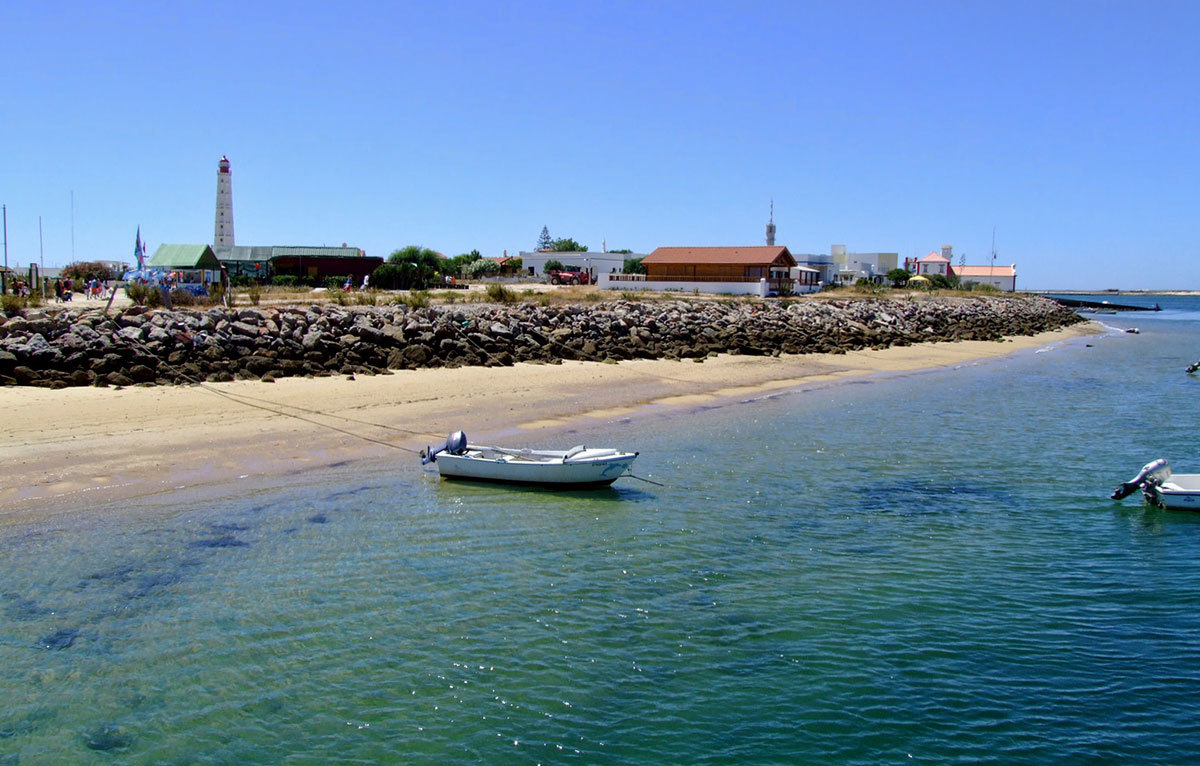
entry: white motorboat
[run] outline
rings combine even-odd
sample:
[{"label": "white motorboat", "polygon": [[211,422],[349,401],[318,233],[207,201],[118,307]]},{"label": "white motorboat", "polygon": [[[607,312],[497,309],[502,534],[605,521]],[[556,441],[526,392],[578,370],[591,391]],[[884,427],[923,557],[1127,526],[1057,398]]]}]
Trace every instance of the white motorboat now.
[{"label": "white motorboat", "polygon": [[490,446],[468,446],[465,434],[459,430],[448,437],[446,444],[437,450],[426,449],[422,454],[422,465],[435,462],[442,478],[540,485],[561,488],[591,488],[611,485],[616,479],[629,474],[632,465],[639,453],[606,448],[589,448],[581,445],[563,451],[501,448]]},{"label": "white motorboat", "polygon": [[1159,459],[1147,464],[1133,480],[1123,483],[1115,489],[1112,495],[1113,499],[1120,499],[1140,488],[1146,501],[1159,507],[1175,510],[1200,510],[1200,474],[1182,474],[1174,473],[1167,459]]}]

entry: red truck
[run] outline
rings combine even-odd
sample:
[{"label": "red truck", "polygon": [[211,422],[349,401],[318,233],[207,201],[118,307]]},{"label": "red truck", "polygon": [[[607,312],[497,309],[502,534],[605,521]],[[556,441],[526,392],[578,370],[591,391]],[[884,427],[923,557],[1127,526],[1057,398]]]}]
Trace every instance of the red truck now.
[{"label": "red truck", "polygon": [[583,285],[591,284],[591,276],[589,272],[575,269],[568,266],[561,270],[552,270],[547,272],[550,283],[555,285],[562,284]]}]

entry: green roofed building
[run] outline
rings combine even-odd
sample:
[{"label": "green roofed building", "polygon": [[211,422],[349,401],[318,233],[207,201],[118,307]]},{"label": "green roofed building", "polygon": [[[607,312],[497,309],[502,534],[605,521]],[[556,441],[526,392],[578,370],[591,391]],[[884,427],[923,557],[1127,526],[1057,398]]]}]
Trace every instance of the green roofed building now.
[{"label": "green roofed building", "polygon": [[147,266],[154,268],[161,268],[177,275],[175,279],[181,284],[204,285],[221,282],[221,265],[210,245],[192,245],[164,244],[159,247],[152,258],[148,261]]},{"label": "green roofed building", "polygon": [[226,269],[230,277],[244,276],[259,280],[266,279],[270,274],[271,269],[270,264],[274,248],[269,246],[234,246],[230,247],[217,247],[213,250],[218,260]]},{"label": "green roofed building", "polygon": [[158,248],[147,265],[173,270],[186,269],[194,270],[207,269],[219,270],[221,265],[210,245],[195,245],[163,244]]},{"label": "green roofed building", "polygon": [[355,284],[360,283],[363,276],[370,274],[383,263],[383,258],[366,256],[361,249],[353,247],[246,246],[216,247],[215,256],[226,269],[230,277],[243,276],[261,280],[274,275],[288,275],[316,280],[332,277],[344,278],[351,277]]}]

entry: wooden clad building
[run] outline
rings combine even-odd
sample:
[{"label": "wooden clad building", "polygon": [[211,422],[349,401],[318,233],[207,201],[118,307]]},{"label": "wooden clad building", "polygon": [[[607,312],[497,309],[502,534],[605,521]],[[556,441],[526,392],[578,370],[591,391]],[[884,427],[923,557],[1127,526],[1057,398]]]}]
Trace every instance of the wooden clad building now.
[{"label": "wooden clad building", "polygon": [[785,246],[751,246],[747,247],[659,247],[641,261],[646,269],[648,281],[727,282],[757,281],[764,278],[772,281],[787,279],[791,268],[798,264]]}]

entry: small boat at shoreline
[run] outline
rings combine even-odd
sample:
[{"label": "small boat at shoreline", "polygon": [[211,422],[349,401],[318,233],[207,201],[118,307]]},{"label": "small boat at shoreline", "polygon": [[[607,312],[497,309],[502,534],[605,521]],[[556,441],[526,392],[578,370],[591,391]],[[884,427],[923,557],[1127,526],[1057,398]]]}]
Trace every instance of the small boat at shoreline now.
[{"label": "small boat at shoreline", "polygon": [[1174,473],[1167,459],[1161,458],[1145,465],[1133,479],[1116,487],[1111,497],[1115,499],[1122,499],[1138,489],[1142,490],[1144,499],[1151,504],[1162,508],[1174,510],[1200,510],[1200,474],[1182,474]]},{"label": "small boat at shoreline", "polygon": [[445,445],[435,450],[428,448],[421,453],[422,465],[436,462],[441,478],[460,479],[540,486],[566,489],[607,487],[623,476],[630,475],[631,466],[639,453],[606,448],[589,448],[581,444],[566,450],[548,450],[518,449],[476,445],[468,446],[465,434],[460,430],[448,437]]}]

